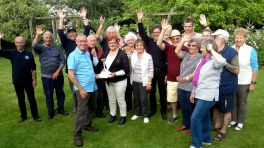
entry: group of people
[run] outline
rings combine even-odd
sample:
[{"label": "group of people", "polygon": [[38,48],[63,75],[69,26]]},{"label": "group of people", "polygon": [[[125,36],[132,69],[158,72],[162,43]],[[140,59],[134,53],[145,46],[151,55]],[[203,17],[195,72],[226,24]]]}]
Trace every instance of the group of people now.
[{"label": "group of people", "polygon": [[[106,37],[101,36],[105,21],[105,17],[100,17],[98,31],[94,34],[90,34],[90,28],[89,21],[86,17],[87,9],[82,8],[80,13],[84,26],[84,34],[78,34],[75,28],[68,29],[67,36],[64,32],[64,23],[65,13],[58,11],[59,21],[58,32],[61,42],[66,54],[66,61],[62,50],[53,43],[52,33],[44,30],[43,26],[39,25],[36,28],[36,35],[32,43],[33,50],[39,55],[41,66],[41,77],[48,110],[48,119],[52,119],[55,114],[53,96],[54,88],[57,96],[57,112],[62,115],[69,115],[64,109],[65,94],[63,90],[64,80],[62,69],[66,64],[66,70],[73,95],[73,109],[76,114],[74,134],[74,142],[76,146],[83,146],[82,129],[94,132],[99,130],[92,125],[92,118],[94,113],[100,117],[104,117],[103,110],[107,97],[109,102],[110,116],[107,124],[113,124],[117,119],[117,103],[120,112],[119,125],[124,125],[127,121],[126,115],[129,110],[134,109],[134,114],[130,120],[138,120],[142,115],[144,124],[149,123],[149,118],[157,112],[156,91],[156,85],[158,85],[160,104],[160,111],[162,119],[172,123],[178,120],[177,109],[178,100],[180,105],[182,114],[182,125],[175,130],[180,131],[187,131],[192,137],[191,147],[200,147],[204,144],[211,145],[211,129],[218,131],[213,140],[222,141],[226,137],[228,127],[235,126],[235,130],[242,130],[246,119],[248,93],[253,90],[256,82],[258,67],[257,54],[254,48],[246,44],[247,30],[243,28],[237,28],[234,33],[234,46],[228,46],[229,33],[225,30],[219,29],[213,33],[207,25],[205,16],[201,15],[200,22],[204,28],[201,34],[194,32],[194,20],[188,18],[183,22],[184,33],[181,34],[179,30],[175,29],[165,20],[152,27],[152,37],[147,35],[142,20],[144,14],[142,10],[137,10],[138,33],[128,32],[123,39],[119,33],[119,25],[109,26],[106,30]],[[12,73],[13,83],[17,94],[21,115],[19,122],[27,120],[24,89],[27,94],[33,119],[40,123],[41,120],[38,115],[37,106],[34,94],[34,88],[36,84],[36,67],[33,54],[25,49],[25,39],[18,35],[15,39],[15,48],[11,50],[0,49],[0,56],[10,59],[12,66]],[[167,111],[169,106],[172,110],[172,116],[168,121]],[[43,38],[43,44],[37,44],[41,34]],[[95,47],[98,40],[102,48]],[[214,117],[214,126],[211,128],[211,121]],[[0,33],[1,43],[4,33]]]}]

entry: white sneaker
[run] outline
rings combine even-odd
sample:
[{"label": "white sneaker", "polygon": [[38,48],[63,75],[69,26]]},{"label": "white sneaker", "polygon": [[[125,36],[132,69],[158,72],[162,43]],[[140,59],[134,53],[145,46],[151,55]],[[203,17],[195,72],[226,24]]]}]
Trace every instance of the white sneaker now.
[{"label": "white sneaker", "polygon": [[236,131],[238,131],[242,130],[243,126],[243,124],[242,123],[238,123],[236,127],[235,128]]},{"label": "white sneaker", "polygon": [[136,120],[140,117],[136,115],[135,115],[130,119],[132,120]]},{"label": "white sneaker", "polygon": [[235,125],[237,123],[235,121],[231,121],[228,125],[228,127],[231,127]]},{"label": "white sneaker", "polygon": [[149,121],[149,119],[148,118],[144,118],[144,123],[146,123],[146,125]]},{"label": "white sneaker", "polygon": [[203,145],[208,145],[208,146],[212,144],[207,142],[202,142]]}]

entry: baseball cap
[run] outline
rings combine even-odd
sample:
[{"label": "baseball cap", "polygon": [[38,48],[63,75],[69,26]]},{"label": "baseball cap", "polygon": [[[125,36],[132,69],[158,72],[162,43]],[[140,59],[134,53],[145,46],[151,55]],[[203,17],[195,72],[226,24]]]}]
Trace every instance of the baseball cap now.
[{"label": "baseball cap", "polygon": [[229,38],[229,34],[226,30],[220,29],[219,29],[213,33],[212,32],[212,36],[221,35],[227,38]]},{"label": "baseball cap", "polygon": [[177,36],[182,34],[176,29],[175,29],[173,30],[172,31],[170,37],[172,37]]}]

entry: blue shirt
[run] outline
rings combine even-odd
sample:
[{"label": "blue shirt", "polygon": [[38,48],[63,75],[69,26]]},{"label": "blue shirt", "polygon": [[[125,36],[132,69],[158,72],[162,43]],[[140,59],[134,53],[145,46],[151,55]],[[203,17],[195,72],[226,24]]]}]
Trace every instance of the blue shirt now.
[{"label": "blue shirt", "polygon": [[[75,72],[75,76],[78,82],[81,86],[87,92],[93,92],[97,90],[96,80],[93,68],[93,66],[89,52],[85,52],[76,47],[76,48],[68,57],[67,63],[68,67],[69,70],[73,70]],[[75,88],[73,89],[78,90],[76,86],[73,87]]]}]

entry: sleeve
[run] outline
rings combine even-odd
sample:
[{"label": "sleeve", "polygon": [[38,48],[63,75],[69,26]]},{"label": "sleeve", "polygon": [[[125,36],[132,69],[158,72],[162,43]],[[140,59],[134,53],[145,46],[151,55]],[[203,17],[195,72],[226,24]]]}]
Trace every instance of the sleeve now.
[{"label": "sleeve", "polygon": [[152,57],[150,56],[148,63],[148,78],[153,78],[154,74],[154,69]]},{"label": "sleeve", "polygon": [[108,52],[109,52],[107,47],[108,47],[107,39],[104,37],[102,41],[100,43],[101,46],[104,54]]},{"label": "sleeve", "polygon": [[89,35],[90,31],[90,25],[86,25],[88,26],[84,26],[84,30],[83,34],[87,36]]},{"label": "sleeve", "polygon": [[32,46],[32,47],[34,51],[38,54],[41,54],[43,51],[43,45],[39,44],[35,45]]},{"label": "sleeve", "polygon": [[71,70],[75,71],[77,66],[76,66],[75,62],[75,58],[74,58],[73,54],[70,54],[67,59],[67,65],[69,70]]},{"label": "sleeve", "polygon": [[231,65],[238,66],[239,66],[239,64],[238,55],[236,55],[232,58],[231,63]]},{"label": "sleeve", "polygon": [[8,59],[11,59],[12,55],[12,49],[7,49],[9,50],[5,49],[7,50],[1,49],[0,50],[0,56]]},{"label": "sleeve", "polygon": [[32,58],[31,59],[31,70],[36,70],[36,65],[34,57],[32,53],[30,52]]},{"label": "sleeve", "polygon": [[1,42],[1,47],[4,49],[11,49],[16,48],[15,44],[11,42],[7,41],[3,39],[0,40]]},{"label": "sleeve", "polygon": [[216,59],[212,59],[214,60],[213,63],[213,67],[217,69],[220,69],[224,67],[226,63],[227,63],[225,58],[221,58],[218,62]]},{"label": "sleeve", "polygon": [[66,44],[67,46],[68,39],[63,30],[64,29],[58,29],[58,34],[62,45],[65,50],[66,48]]},{"label": "sleeve", "polygon": [[258,71],[258,62],[257,53],[255,49],[253,48],[252,48],[250,56],[250,64],[252,68],[252,71]]},{"label": "sleeve", "polygon": [[148,42],[149,38],[145,31],[145,29],[143,25],[143,23],[138,23],[139,34],[143,41],[146,43]]},{"label": "sleeve", "polygon": [[123,70],[121,70],[115,73],[119,76],[122,75],[126,75],[130,73],[130,66],[128,58],[125,53],[123,54],[122,55],[122,64]]},{"label": "sleeve", "polygon": [[187,56],[187,52],[186,51],[182,51],[181,59],[182,59],[186,58],[184,57]]},{"label": "sleeve", "polygon": [[59,59],[60,63],[59,67],[62,67],[62,69],[65,65],[65,60],[62,50],[59,48],[58,47],[59,53]]}]

